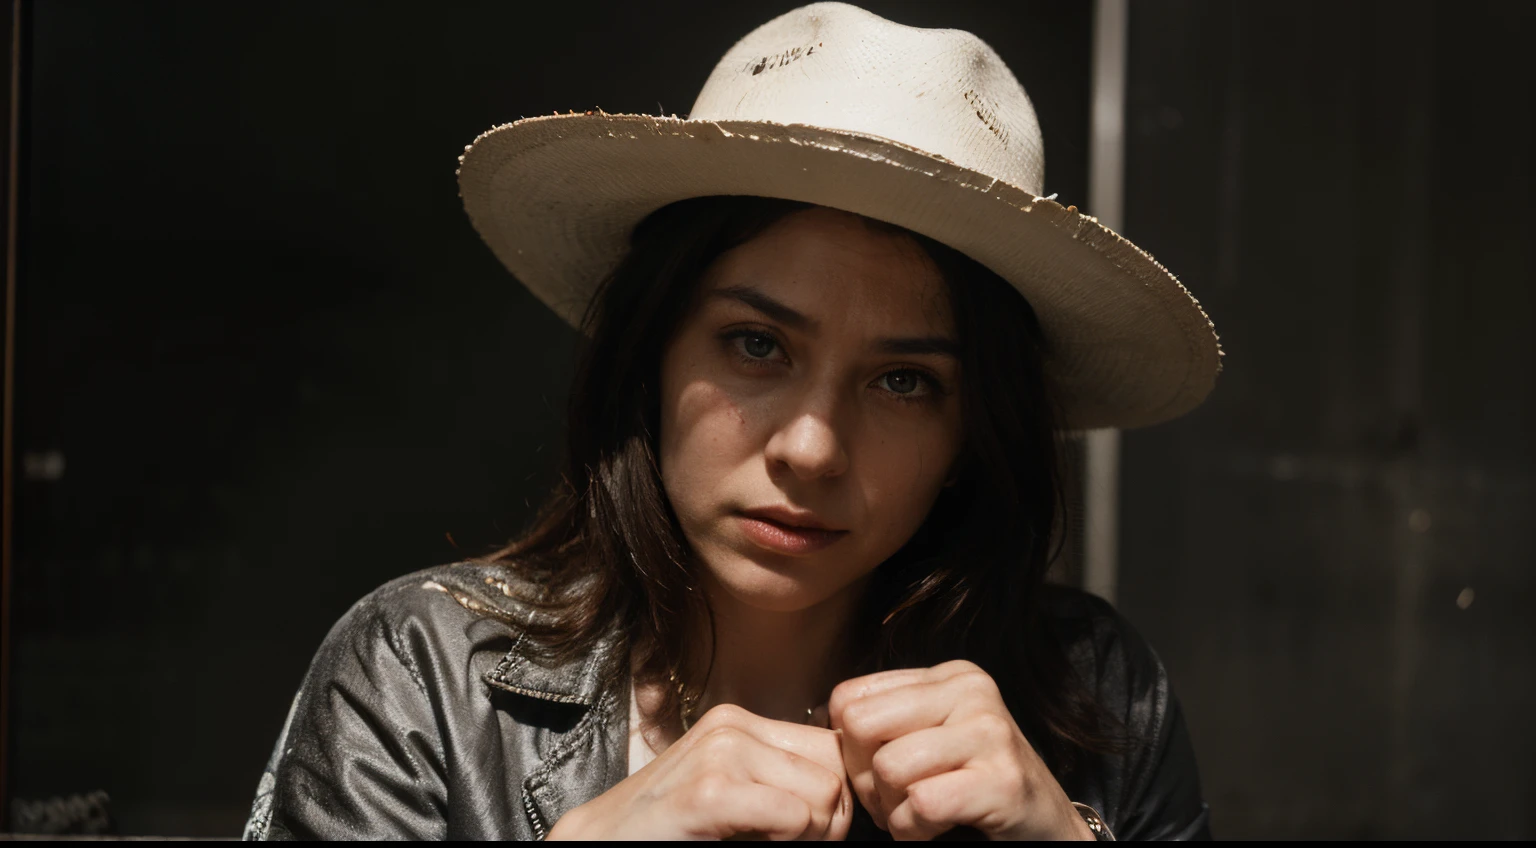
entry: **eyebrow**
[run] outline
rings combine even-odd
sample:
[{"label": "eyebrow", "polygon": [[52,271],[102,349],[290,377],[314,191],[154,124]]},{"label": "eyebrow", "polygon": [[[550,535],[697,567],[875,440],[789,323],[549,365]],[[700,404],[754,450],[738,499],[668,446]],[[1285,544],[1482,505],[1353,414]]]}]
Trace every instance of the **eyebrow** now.
[{"label": "eyebrow", "polygon": [[800,331],[814,333],[819,329],[819,322],[799,312],[758,290],[747,286],[728,286],[714,289],[709,293],[711,298],[718,298],[736,300],[768,316],[778,322]]},{"label": "eyebrow", "polygon": [[[747,286],[724,286],[709,291],[709,297],[738,301],[793,329],[813,334],[819,329],[819,322],[758,290]],[[896,355],[942,355],[959,359],[960,346],[955,340],[945,337],[903,337],[879,339],[875,346],[880,352]]]}]

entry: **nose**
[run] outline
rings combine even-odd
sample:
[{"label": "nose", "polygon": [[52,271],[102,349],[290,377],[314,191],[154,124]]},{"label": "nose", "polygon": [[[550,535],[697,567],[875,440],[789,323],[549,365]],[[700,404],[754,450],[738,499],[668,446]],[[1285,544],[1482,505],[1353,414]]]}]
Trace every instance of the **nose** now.
[{"label": "nose", "polygon": [[777,429],[770,438],[765,451],[770,468],[790,470],[799,479],[808,481],[823,477],[834,477],[846,472],[849,462],[843,435],[839,432],[835,416],[835,401],[825,393],[818,393],[825,399],[821,402],[803,404],[791,414],[785,424]]}]

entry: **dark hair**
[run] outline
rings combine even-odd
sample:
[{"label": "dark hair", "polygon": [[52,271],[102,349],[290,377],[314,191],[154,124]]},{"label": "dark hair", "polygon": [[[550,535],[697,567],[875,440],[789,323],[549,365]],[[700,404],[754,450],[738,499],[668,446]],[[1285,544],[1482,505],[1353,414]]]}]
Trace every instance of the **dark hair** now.
[{"label": "dark hair", "polygon": [[[1079,680],[1039,607],[1046,570],[1055,556],[1063,502],[1055,412],[1042,370],[1045,344],[1033,310],[1016,290],[980,263],[926,236],[866,218],[870,227],[911,237],[928,253],[946,280],[962,349],[960,388],[965,440],[957,483],[944,489],[915,537],[874,572],[854,624],[854,654],[863,672],[968,658],[997,678],[1015,718],[1052,769],[1069,770],[1081,751],[1118,751],[1117,726]],[[690,566],[688,548],[663,489],[658,468],[659,370],[663,349],[686,316],[703,270],[720,254],[751,239],[778,219],[811,203],[736,196],[682,200],[651,213],[633,232],[628,254],[601,285],[582,322],[590,340],[582,355],[570,399],[564,478],[526,534],[489,558],[517,568],[544,594],[532,600],[549,614],[529,625],[529,635],[551,661],[578,657],[615,627],[645,679],[662,680],[685,666],[695,625],[711,612]],[[670,693],[658,718],[676,721],[680,697]],[[615,665],[610,683],[630,671]]]}]

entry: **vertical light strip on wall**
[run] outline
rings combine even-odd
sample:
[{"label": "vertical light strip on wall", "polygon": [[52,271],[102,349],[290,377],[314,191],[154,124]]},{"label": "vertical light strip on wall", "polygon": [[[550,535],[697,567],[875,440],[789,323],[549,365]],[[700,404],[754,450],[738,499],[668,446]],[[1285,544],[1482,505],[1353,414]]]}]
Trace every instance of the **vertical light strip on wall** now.
[{"label": "vertical light strip on wall", "polygon": [[10,59],[7,132],[4,157],[5,179],[4,249],[3,362],[0,380],[3,384],[3,405],[0,409],[0,519],[0,830],[9,829],[9,707],[11,577],[13,543],[14,417],[16,302],[16,276],[18,243],[19,185],[20,100],[21,94],[23,0],[12,0],[9,53]]},{"label": "vertical light strip on wall", "polygon": [[[1095,0],[1093,26],[1092,102],[1089,161],[1089,212],[1110,229],[1121,231],[1123,222],[1128,0]],[[1114,604],[1118,579],[1118,490],[1120,439],[1119,430],[1107,429],[1087,432],[1085,439],[1083,587]]]}]

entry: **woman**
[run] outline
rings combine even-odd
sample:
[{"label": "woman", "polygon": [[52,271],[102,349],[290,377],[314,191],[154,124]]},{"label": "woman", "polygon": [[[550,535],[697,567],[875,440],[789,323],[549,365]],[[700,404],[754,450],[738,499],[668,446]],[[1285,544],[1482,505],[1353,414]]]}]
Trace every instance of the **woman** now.
[{"label": "woman", "polygon": [[1061,518],[1055,438],[1062,427],[1147,424],[1186,412],[1210,391],[1220,354],[1208,320],[1176,280],[1133,245],[1040,195],[1039,131],[1024,91],[989,47],[965,32],[904,28],[847,5],[824,2],[785,14],[748,35],[718,64],[687,121],[590,113],[522,121],[487,132],[466,151],[459,179],[471,221],[517,277],[591,336],[573,388],[564,479],[530,532],[493,556],[405,576],[364,597],[323,643],[262,779],[248,837],[580,838],[931,838],[942,835],[1068,839],[1209,837],[1192,751],[1163,667],[1149,647],[1102,600],[1043,583]]}]

